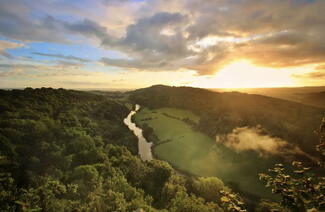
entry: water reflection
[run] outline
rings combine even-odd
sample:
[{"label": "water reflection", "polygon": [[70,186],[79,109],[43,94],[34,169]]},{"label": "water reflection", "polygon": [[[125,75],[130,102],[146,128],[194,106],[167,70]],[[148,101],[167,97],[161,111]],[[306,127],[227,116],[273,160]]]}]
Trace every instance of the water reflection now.
[{"label": "water reflection", "polygon": [[144,137],[142,131],[142,129],[136,126],[136,124],[132,122],[132,116],[140,109],[140,105],[136,104],[135,109],[136,110],[132,110],[124,120],[124,122],[133,133],[137,136],[138,140],[138,146],[139,154],[141,158],[143,161],[152,160],[152,154],[151,149],[152,143],[147,141]]}]

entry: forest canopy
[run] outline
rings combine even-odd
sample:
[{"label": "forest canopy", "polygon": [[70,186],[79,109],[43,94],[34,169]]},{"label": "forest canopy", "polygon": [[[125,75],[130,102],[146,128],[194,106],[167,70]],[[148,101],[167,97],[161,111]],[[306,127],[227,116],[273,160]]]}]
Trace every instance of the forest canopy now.
[{"label": "forest canopy", "polygon": [[0,211],[133,211],[140,209],[147,211],[223,211],[219,206],[221,198],[209,196],[204,190],[206,184],[217,193],[224,188],[223,184],[216,179],[194,181],[187,177],[176,175],[172,167],[165,162],[157,160],[146,162],[141,161],[137,155],[137,145],[135,137],[122,122],[130,110],[120,102],[102,95],[70,90],[45,88],[37,89],[27,88],[23,90],[0,91]]},{"label": "forest canopy", "polygon": [[[285,211],[278,203],[256,198],[255,202],[244,200],[216,177],[198,177],[181,174],[173,169],[168,163],[160,160],[142,161],[138,155],[137,139],[123,123],[131,108],[129,102],[124,101],[128,95],[132,103],[139,103],[149,107],[171,106],[190,109],[201,117],[198,124],[190,122],[193,126],[207,134],[221,130],[228,131],[227,127],[223,129],[214,129],[212,123],[216,121],[213,117],[226,109],[225,104],[233,111],[239,107],[226,101],[230,96],[219,99],[220,95],[201,90],[181,89],[175,92],[171,87],[161,91],[145,93],[140,90],[133,93],[114,93],[86,92],[62,89],[42,88],[37,89],[27,88],[23,90],[0,90],[0,211],[147,211],[203,212],[226,211],[270,211],[274,210]],[[307,119],[311,125],[304,130],[301,135],[307,136],[307,129],[314,127],[314,118],[322,112],[318,109],[290,103],[282,103],[290,106],[290,115],[303,111],[312,116]],[[244,122],[251,122],[258,117],[243,116],[251,111],[248,107],[240,110],[238,115],[241,119],[228,119],[229,127]],[[239,96],[235,93],[231,95],[246,100],[255,97],[264,107],[266,102],[276,100],[255,96]],[[298,120],[298,114],[280,125],[291,132],[290,124]],[[202,114],[212,108],[212,104],[217,102],[221,104],[206,117]],[[267,111],[266,113],[280,117],[285,114]],[[186,98],[188,91],[192,91],[190,103]],[[268,130],[272,128],[275,119],[270,119]],[[256,105],[257,113],[262,113],[262,106]],[[210,103],[202,104],[208,97]],[[297,121],[297,127],[303,126]],[[198,110],[200,104],[203,110]]]}]

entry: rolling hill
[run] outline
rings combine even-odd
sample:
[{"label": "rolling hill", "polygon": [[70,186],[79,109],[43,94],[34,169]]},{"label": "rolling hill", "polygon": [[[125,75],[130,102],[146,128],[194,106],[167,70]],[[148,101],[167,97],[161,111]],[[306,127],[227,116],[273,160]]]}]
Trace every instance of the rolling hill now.
[{"label": "rolling hill", "polygon": [[252,94],[247,94],[236,92],[225,92],[223,93],[210,91],[205,89],[186,87],[173,87],[158,85],[147,88],[136,90],[130,93],[130,100],[146,107],[155,109],[165,107],[177,108],[190,110],[199,116],[200,120],[196,127],[200,131],[213,138],[217,135],[223,135],[232,133],[234,129],[244,127],[253,128],[257,127],[262,129],[262,134],[266,134],[272,137],[282,139],[290,144],[297,146],[308,154],[315,155],[314,146],[318,143],[318,138],[313,132],[319,125],[321,118],[325,115],[325,110],[323,109],[281,99]]},{"label": "rolling hill", "polygon": [[212,91],[223,92],[227,92],[234,91],[251,94],[257,94],[271,97],[283,99],[296,102],[302,103],[304,104],[322,108],[325,108],[325,86],[314,86],[310,87],[296,87],[262,88],[241,88],[235,89],[237,88],[227,89],[211,89]]},{"label": "rolling hill", "polygon": [[318,127],[325,110],[295,102],[259,95],[248,94],[236,92],[215,92],[204,89],[185,87],[172,87],[161,85],[157,85],[152,87],[136,90],[128,93],[130,101],[135,104],[140,104],[144,108],[135,115],[135,123],[144,129],[147,139],[155,143],[153,150],[155,156],[171,163],[174,167],[191,175],[202,176],[215,176],[222,179],[225,183],[234,189],[246,194],[268,197],[272,197],[258,179],[258,174],[266,171],[276,163],[290,164],[294,160],[304,161],[313,166],[319,156],[314,147],[318,142],[318,137],[313,133]]}]

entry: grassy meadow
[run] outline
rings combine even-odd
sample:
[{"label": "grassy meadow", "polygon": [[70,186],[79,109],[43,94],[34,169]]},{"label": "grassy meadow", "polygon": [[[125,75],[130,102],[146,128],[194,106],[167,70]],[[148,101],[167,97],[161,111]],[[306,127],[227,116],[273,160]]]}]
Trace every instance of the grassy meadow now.
[{"label": "grassy meadow", "polygon": [[248,193],[269,197],[270,193],[266,190],[264,186],[258,179],[258,173],[267,171],[274,163],[274,159],[261,158],[252,152],[241,153],[237,153],[217,143],[211,138],[198,131],[194,130],[192,126],[183,120],[186,118],[190,120],[194,123],[198,123],[199,117],[194,114],[190,111],[172,108],[165,108],[150,110],[146,108],[142,108],[135,116],[135,123],[141,127],[146,124],[152,128],[159,141],[154,144],[153,151],[154,155],[160,159],[165,160],[172,164],[175,168],[197,176],[216,176],[220,178],[226,183],[231,184]]}]

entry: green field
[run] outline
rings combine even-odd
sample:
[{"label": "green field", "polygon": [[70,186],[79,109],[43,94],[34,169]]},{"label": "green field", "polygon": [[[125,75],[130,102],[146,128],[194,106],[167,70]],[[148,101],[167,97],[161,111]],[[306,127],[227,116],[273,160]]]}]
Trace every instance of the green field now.
[{"label": "green field", "polygon": [[270,159],[262,159],[256,154],[252,152],[242,153],[237,153],[221,145],[216,143],[213,139],[193,129],[191,125],[181,120],[187,118],[191,120],[195,123],[199,122],[199,117],[189,111],[171,108],[164,108],[153,110],[142,108],[135,116],[135,121],[141,128],[145,123],[151,127],[159,140],[153,148],[154,155],[160,159],[166,160],[178,169],[197,176],[216,176],[220,178],[226,183],[232,183],[239,186],[239,188],[247,192],[269,197],[270,193],[264,188],[264,185],[258,179],[258,173],[262,172],[266,172],[268,168],[272,167],[275,161]]}]

